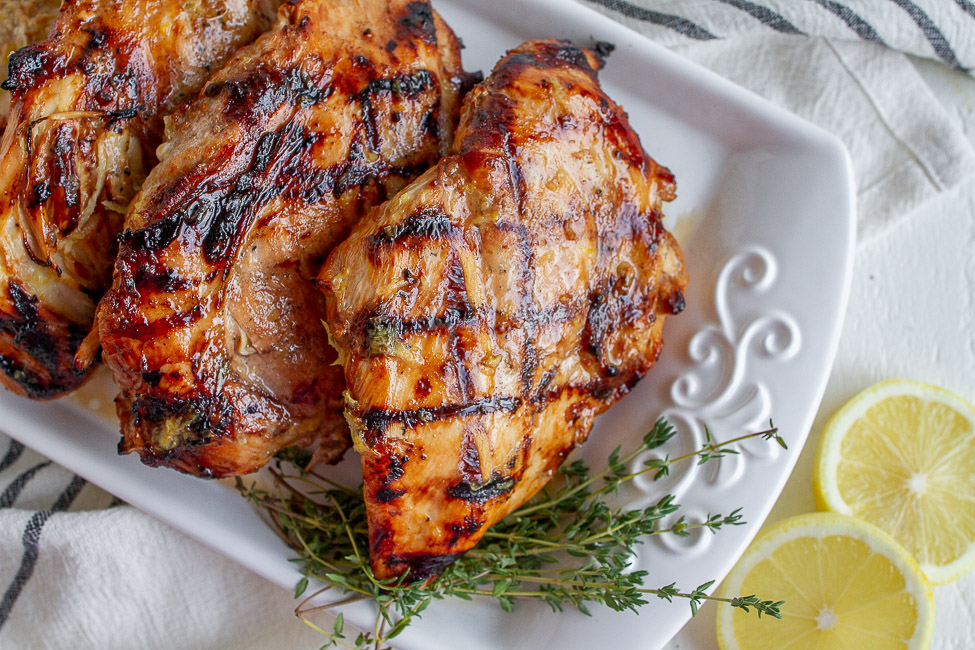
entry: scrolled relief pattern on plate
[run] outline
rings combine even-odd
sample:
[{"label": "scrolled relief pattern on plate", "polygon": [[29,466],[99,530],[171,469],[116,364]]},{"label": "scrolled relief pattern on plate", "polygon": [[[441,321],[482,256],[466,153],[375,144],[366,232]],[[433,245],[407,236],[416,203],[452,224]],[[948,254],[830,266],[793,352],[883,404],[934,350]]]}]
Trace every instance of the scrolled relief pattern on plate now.
[{"label": "scrolled relief pattern on plate", "polygon": [[[778,261],[769,250],[751,245],[732,255],[721,268],[714,286],[714,322],[705,325],[690,337],[687,350],[692,363],[671,385],[669,395],[670,406],[661,413],[676,427],[678,433],[665,449],[650,452],[635,460],[634,470],[652,455],[677,457],[701,448],[709,439],[718,442],[767,428],[772,414],[772,394],[763,371],[763,365],[787,363],[799,354],[803,339],[798,322],[793,316],[780,310],[763,308],[771,302],[767,296],[775,287],[779,272]],[[694,485],[702,481],[713,488],[724,489],[732,486],[744,476],[749,459],[775,460],[782,451],[779,446],[756,437],[728,447],[738,453],[728,454],[701,465],[686,460],[661,482],[654,482],[651,477],[641,477],[634,486],[647,493],[661,494],[664,489],[679,500]],[[664,535],[655,537],[659,545],[674,553],[696,555],[706,549],[711,535],[700,528],[688,538]],[[688,524],[704,521],[710,513],[695,513],[683,508]]]},{"label": "scrolled relief pattern on plate", "polygon": [[700,525],[709,519],[711,514],[700,508],[689,506],[683,506],[680,511],[661,519],[659,525],[661,529],[669,529],[682,518],[687,528],[681,535],[670,533],[656,535],[655,539],[660,546],[673,553],[691,557],[699,556],[709,549],[715,536],[705,527]]}]

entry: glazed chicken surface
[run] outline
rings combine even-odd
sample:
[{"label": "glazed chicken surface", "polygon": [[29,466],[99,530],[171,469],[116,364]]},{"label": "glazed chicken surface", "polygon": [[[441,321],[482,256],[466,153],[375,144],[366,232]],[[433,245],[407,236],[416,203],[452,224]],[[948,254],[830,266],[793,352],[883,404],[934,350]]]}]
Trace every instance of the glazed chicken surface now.
[{"label": "glazed chicken surface", "polygon": [[211,80],[189,110],[172,121],[158,166],[152,171],[126,217],[112,288],[100,304],[98,320],[104,359],[122,390],[116,402],[124,436],[119,450],[139,453],[144,462],[211,478],[255,471],[284,447],[317,440],[316,460],[335,461],[351,443],[342,413],[344,381],[323,323],[325,299],[314,283],[324,258],[369,208],[379,204],[436,162],[449,146],[458,120],[462,93],[476,81],[461,70],[459,41],[425,0],[297,0],[281,6],[277,26],[236,56]]},{"label": "glazed chicken surface", "polygon": [[277,0],[197,0],[188,3],[141,0],[66,0],[46,40],[10,54],[9,76],[2,85],[13,96],[9,122],[0,143],[0,382],[12,391],[34,398],[54,398],[80,385],[97,355],[97,338],[90,335],[97,301],[108,287],[125,208],[155,161],[155,149],[163,137],[163,116],[180,106],[233,52],[271,24]]},{"label": "glazed chicken surface", "polygon": [[450,156],[356,225],[348,239],[330,254],[318,280],[327,295],[327,320],[348,382],[347,415],[363,468],[373,570],[381,579],[410,571],[411,578],[429,577],[478,541],[486,529],[535,495],[568,453],[587,438],[594,417],[615,403],[653,365],[659,353],[664,316],[682,311],[686,277],[680,249],[661,224],[661,203],[674,198],[673,176],[647,156],[621,108],[604,94],[597,80],[600,57],[561,41],[533,41],[507,53],[487,80],[468,94]]},{"label": "glazed chicken surface", "polygon": [[10,93],[2,89],[2,83],[7,77],[7,72],[9,55],[18,49],[43,40],[47,35],[50,27],[58,13],[61,4],[60,0],[0,0],[0,75],[0,137],[2,135],[10,109]]}]

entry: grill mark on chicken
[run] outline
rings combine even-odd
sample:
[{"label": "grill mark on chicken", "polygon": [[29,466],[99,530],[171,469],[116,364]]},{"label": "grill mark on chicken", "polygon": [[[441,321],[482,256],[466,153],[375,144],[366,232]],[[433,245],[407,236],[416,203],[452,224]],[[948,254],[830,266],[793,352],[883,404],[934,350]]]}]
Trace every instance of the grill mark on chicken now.
[{"label": "grill mark on chicken", "polygon": [[[525,225],[516,221],[503,221],[497,225],[500,232],[510,232],[516,235],[520,254],[513,260],[518,264],[519,276],[518,286],[520,290],[518,308],[515,317],[525,332],[521,350],[522,360],[521,372],[522,396],[527,398],[531,393],[538,361],[534,341],[538,331],[538,320],[540,315],[534,307],[532,296],[535,280],[535,253],[531,244],[533,237]],[[511,181],[513,201],[520,218],[522,211],[522,199],[524,192],[522,185],[521,174],[516,162],[509,161],[507,167],[508,176]],[[505,125],[504,137],[506,158],[510,155],[511,149],[507,143],[509,131]]]},{"label": "grill mark on chicken", "polygon": [[251,165],[230,188],[209,187],[206,181],[189,196],[183,206],[168,208],[177,210],[153,224],[135,231],[128,230],[120,236],[120,242],[132,251],[158,252],[168,247],[179,238],[186,226],[199,226],[207,230],[204,246],[208,263],[216,264],[233,259],[235,251],[256,215],[270,200],[279,196],[289,200],[301,200],[310,205],[339,197],[351,188],[372,181],[382,181],[392,177],[410,177],[418,175],[425,166],[415,165],[361,164],[363,157],[360,149],[353,148],[352,159],[324,169],[313,167],[308,160],[308,151],[320,143],[321,134],[314,134],[294,121],[288,121],[280,131],[264,133],[258,141]]},{"label": "grill mark on chicken", "polygon": [[505,476],[495,471],[488,482],[481,484],[474,484],[467,482],[461,482],[447,487],[446,492],[450,497],[473,503],[484,503],[508,494],[515,486],[518,478],[511,476]]},{"label": "grill mark on chicken", "polygon": [[[440,315],[410,320],[399,315],[374,312],[362,320],[365,326],[364,339],[369,341],[377,330],[388,331],[398,338],[418,334],[429,334],[448,331],[462,325],[477,325],[482,315],[466,300],[458,297],[466,294],[462,269],[454,257],[448,275],[451,279],[451,297]],[[379,265],[378,251],[383,247],[396,244],[409,248],[409,239],[415,237],[428,240],[453,236],[459,231],[451,225],[448,215],[436,209],[424,209],[407,218],[400,224],[389,226],[370,237],[371,247],[370,258]],[[492,313],[498,331],[507,332],[528,325],[532,327],[545,323],[559,323],[573,318],[579,314],[579,307],[562,304],[539,310],[532,310],[527,290],[520,304],[522,308],[517,314],[518,319],[512,319],[497,310]],[[500,230],[517,234],[522,256],[513,258],[512,263],[517,263],[523,279],[519,286],[529,286],[533,276],[530,261],[533,254],[527,229],[522,225],[509,222],[496,222],[495,226]]]},{"label": "grill mark on chicken", "polygon": [[[367,141],[373,151],[379,150],[380,145],[379,134],[381,129],[377,124],[373,101],[373,95],[394,95],[413,98],[434,87],[437,82],[436,78],[429,70],[421,69],[414,73],[374,79],[359,94],[358,98],[362,108],[365,131]],[[357,57],[357,62],[364,67],[371,67],[371,61],[364,57]],[[438,112],[435,107],[422,118],[428,123],[432,116],[436,116]],[[433,137],[437,137],[439,133],[429,132]]]},{"label": "grill mark on chicken", "polygon": [[407,7],[407,14],[399,20],[400,29],[397,29],[397,40],[408,44],[414,39],[418,38],[433,46],[438,44],[433,11],[431,5],[426,2],[411,2]]},{"label": "grill mark on chicken", "polygon": [[[413,177],[426,168],[425,164],[392,166],[380,159],[379,164],[363,165],[364,154],[357,144],[352,151],[352,159],[326,169],[309,166],[305,152],[317,143],[307,129],[300,131],[297,124],[289,123],[292,128],[265,134],[260,142],[251,169],[223,201],[250,205],[265,203],[277,193],[283,193],[289,198],[296,198],[287,189],[286,178],[305,177],[299,185],[303,190],[302,198],[310,204],[326,200],[328,193],[336,197],[370,179],[383,180],[392,176]],[[310,106],[330,97],[336,87],[331,83],[321,89],[297,67],[284,73],[262,68],[259,72],[240,80],[221,81],[208,84],[204,92],[207,97],[213,98],[223,93],[227,94],[226,110],[233,120],[242,123],[255,123],[257,118],[285,103],[300,107]],[[378,147],[371,100],[374,95],[393,95],[411,98],[434,87],[438,80],[432,72],[424,69],[411,74],[375,78],[357,95],[362,105],[367,136],[371,146]],[[264,195],[248,196],[247,174],[257,177],[264,174],[271,155],[282,136],[289,147],[304,145],[301,153],[291,150],[277,158],[288,160],[301,167],[284,169],[277,177],[265,179]],[[224,257],[229,251],[220,250],[217,242],[232,239],[232,224],[240,224],[245,220],[240,207],[216,204],[208,207],[208,212],[228,215],[217,226],[218,232],[213,234],[211,247],[213,259]],[[160,230],[159,236],[148,234],[132,241],[133,248],[163,249],[179,235],[174,228],[180,221],[179,214],[164,217],[164,222],[146,228]],[[194,198],[187,210],[191,212],[201,199]],[[461,75],[464,85],[474,75]],[[435,110],[425,114],[436,116],[439,112]],[[341,92],[350,92],[339,83]],[[305,143],[298,143],[301,136],[306,138]]]},{"label": "grill mark on chicken", "polygon": [[21,386],[26,396],[35,399],[47,399],[57,396],[58,391],[52,389],[50,377],[36,373],[33,367],[6,354],[0,354],[0,370],[13,381]]},{"label": "grill mark on chicken", "polygon": [[374,498],[377,503],[385,504],[395,500],[396,499],[406,493],[406,490],[398,490],[387,488],[383,488],[374,494]]},{"label": "grill mark on chicken", "polygon": [[369,83],[365,91],[360,95],[360,99],[381,93],[391,93],[395,95],[400,95],[410,98],[415,97],[419,94],[434,87],[437,82],[435,77],[429,70],[421,69],[413,73],[398,75],[391,77],[379,78]]},{"label": "grill mark on chicken", "polygon": [[391,455],[388,461],[388,467],[383,481],[387,484],[391,483],[401,478],[404,473],[404,465],[408,460],[405,456]]},{"label": "grill mark on chicken", "polygon": [[33,360],[43,368],[56,368],[61,345],[78,346],[87,334],[84,330],[69,326],[60,338],[55,338],[50,328],[45,326],[44,317],[40,310],[37,297],[29,294],[17,281],[10,281],[7,288],[12,308],[13,314],[0,313],[0,332],[9,337],[16,349],[29,356],[32,361],[26,361],[16,355],[4,352],[0,353],[0,369],[8,377],[22,387],[27,396],[37,399],[46,399],[59,394],[54,384],[65,381],[77,381],[81,374],[72,368],[65,369],[66,376],[51,376],[34,369]]},{"label": "grill mark on chicken", "polygon": [[367,429],[381,436],[393,424],[401,424],[408,428],[415,428],[420,424],[465,417],[472,415],[485,415],[498,412],[513,412],[522,404],[522,398],[507,396],[492,396],[468,403],[443,405],[435,408],[421,408],[409,410],[375,409],[363,412],[360,416]]},{"label": "grill mark on chicken", "polygon": [[194,396],[189,398],[165,400],[149,396],[136,399],[131,406],[135,424],[139,426],[144,424],[161,423],[175,418],[180,420],[181,434],[188,435],[188,440],[183,440],[180,444],[189,444],[200,443],[215,432],[226,432],[229,426],[229,417],[232,407],[227,403],[208,396]]},{"label": "grill mark on chicken", "polygon": [[377,248],[384,245],[399,243],[403,240],[412,237],[428,239],[436,239],[450,235],[454,229],[450,222],[449,216],[442,211],[434,209],[424,209],[409,217],[401,224],[387,228],[373,236],[372,240]]},{"label": "grill mark on chicken", "polygon": [[[207,231],[203,243],[203,250],[206,261],[214,265],[235,258],[238,247],[244,243],[243,233],[248,230],[258,211],[268,204],[270,199],[283,192],[288,183],[285,177],[295,172],[291,162],[308,146],[307,134],[300,124],[290,120],[280,131],[265,133],[258,140],[251,165],[222,196],[218,194],[204,204],[203,217],[197,220],[202,230]],[[225,267],[224,278],[229,271],[229,265]]]},{"label": "grill mark on chicken", "polygon": [[[605,366],[606,372],[604,376],[584,383],[564,385],[547,390],[552,375],[543,376],[535,390],[528,397],[498,396],[476,400],[469,403],[403,410],[377,409],[364,412],[359,415],[369,437],[367,441],[371,444],[394,424],[400,424],[409,429],[414,429],[424,424],[452,419],[460,419],[473,415],[486,415],[499,412],[514,412],[524,404],[543,406],[567,394],[582,396],[595,394],[600,401],[616,400],[628,391],[616,395],[619,383],[611,380],[618,374],[618,370]],[[639,375],[626,389],[631,388],[643,375]],[[476,450],[461,453],[462,459],[465,453],[476,454]],[[464,450],[470,449],[465,442]],[[473,455],[469,460],[477,458]]]},{"label": "grill mark on chicken", "polygon": [[169,215],[152,225],[135,231],[127,229],[120,234],[118,238],[119,243],[134,251],[158,251],[166,248],[170,243],[176,239],[184,222],[183,216],[177,213]]},{"label": "grill mark on chicken", "polygon": [[[321,262],[361,215],[424,171],[447,149],[458,116],[460,89],[471,77],[460,68],[459,42],[426,2],[366,0],[296,0],[281,6],[278,26],[232,60],[173,123],[162,163],[151,173],[127,218],[119,249],[114,286],[100,305],[100,332],[105,357],[121,388],[118,408],[123,427],[122,452],[138,452],[145,463],[203,475],[224,476],[255,471],[284,446],[318,442],[316,460],[336,461],[351,441],[342,413],[343,379],[321,323],[325,301],[313,282]],[[135,416],[144,403],[152,405],[152,417]],[[387,40],[398,40],[395,58],[384,49]],[[220,414],[211,428],[185,424],[211,421]]]},{"label": "grill mark on chicken", "polygon": [[[37,306],[38,298],[27,293],[17,281],[11,281],[7,288],[11,300],[14,313],[20,319],[24,326],[21,334],[26,338],[34,338],[40,345],[31,345],[40,351],[44,348],[53,347],[47,332],[40,328],[42,322]],[[49,353],[53,353],[52,349]]]},{"label": "grill mark on chicken", "polygon": [[35,85],[39,85],[54,75],[58,67],[63,65],[62,60],[54,56],[39,44],[33,44],[11,53],[8,60],[8,77],[0,84],[0,88],[11,92],[19,90],[26,90]]},{"label": "grill mark on chicken", "polygon": [[[7,198],[0,207],[0,322],[0,352],[6,359],[0,381],[10,390],[37,398],[51,398],[78,387],[97,357],[97,337],[89,337],[96,303],[109,284],[123,212],[156,159],[154,153],[164,131],[163,117],[184,103],[237,48],[249,42],[268,26],[278,0],[203,1],[184,5],[135,0],[123,4],[101,0],[65,0],[46,40],[13,53],[9,60],[10,75],[1,86],[12,93],[12,108],[0,160],[0,193]],[[37,302],[38,319],[28,332],[5,288],[15,283]],[[49,345],[43,349],[29,344],[43,331]]]},{"label": "grill mark on chicken", "polygon": [[513,202],[517,210],[517,217],[521,216],[525,186],[524,179],[518,161],[516,150],[511,141],[511,135],[507,125],[515,118],[506,112],[502,118],[502,122],[506,127],[501,142],[501,147],[504,159],[507,163],[507,171],[513,196]]},{"label": "grill mark on chicken", "polygon": [[329,98],[336,89],[333,85],[325,83],[319,78],[314,78],[298,66],[283,70],[260,65],[248,77],[209,82],[203,94],[211,99],[223,94],[227,97],[223,112],[229,120],[248,126],[260,124],[272,112],[284,105],[297,108],[311,106]]},{"label": "grill mark on chicken", "polygon": [[440,316],[432,316],[422,319],[408,320],[396,315],[374,315],[364,319],[365,339],[367,341],[374,337],[378,331],[388,332],[399,340],[407,336],[417,334],[426,334],[450,331],[461,325],[473,325],[480,322],[478,314],[471,305],[465,303],[458,307],[448,307]]},{"label": "grill mark on chicken", "polygon": [[[56,155],[53,159],[49,173],[33,183],[27,203],[28,207],[32,210],[38,209],[52,197],[52,193],[57,193],[64,208],[72,208],[78,205],[80,190],[77,173],[74,167],[74,159],[70,156],[72,141],[76,139],[72,133],[74,125],[70,123],[65,123],[55,127],[53,150]],[[60,235],[68,234],[78,215],[72,211],[62,209],[61,214],[69,214],[72,218],[70,224],[58,223]],[[45,120],[41,119],[32,123],[28,130],[28,146],[34,126]]]},{"label": "grill mark on chicken", "polygon": [[[471,537],[478,533],[482,527],[484,522],[483,518],[478,511],[472,511],[472,514],[465,515],[460,522],[453,522],[447,525],[447,529],[451,534],[448,540],[448,545],[452,547],[457,545],[461,541]],[[483,502],[462,499],[458,499],[472,505],[483,506]]]},{"label": "grill mark on chicken", "polygon": [[[327,321],[345,371],[350,397],[346,410],[361,450],[373,570],[382,579],[409,573],[412,580],[430,576],[478,541],[486,529],[537,492],[572,449],[587,438],[594,417],[624,395],[652,366],[660,352],[663,318],[680,308],[686,277],[677,242],[660,226],[660,203],[674,198],[673,175],[648,158],[620,107],[602,93],[596,78],[600,57],[560,41],[531,41],[506,55],[485,82],[469,93],[451,153],[389,203],[365,217],[327,259],[318,280],[327,295]],[[388,456],[404,457],[402,476],[391,481],[386,473]]]},{"label": "grill mark on chicken", "polygon": [[[397,568],[400,573],[408,570],[411,580],[421,581],[439,574],[459,557],[461,553],[442,555],[428,553],[394,554],[389,555],[389,564]],[[381,547],[373,550],[377,552],[382,551]]]}]

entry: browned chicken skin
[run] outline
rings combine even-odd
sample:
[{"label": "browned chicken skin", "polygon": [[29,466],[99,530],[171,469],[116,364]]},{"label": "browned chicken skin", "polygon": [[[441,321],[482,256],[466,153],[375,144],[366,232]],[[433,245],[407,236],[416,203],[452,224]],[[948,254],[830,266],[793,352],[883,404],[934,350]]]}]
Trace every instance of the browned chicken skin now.
[{"label": "browned chicken skin", "polygon": [[318,279],[327,293],[327,319],[344,369],[349,391],[347,413],[363,467],[373,571],[382,579],[409,570],[414,579],[432,575],[458,554],[470,549],[488,528],[539,491],[568,453],[587,438],[594,416],[610,407],[651,367],[659,354],[664,316],[681,311],[686,278],[679,246],[661,225],[660,202],[674,198],[673,176],[646,155],[621,108],[602,92],[596,78],[599,56],[563,42],[534,40],[506,54],[490,77],[467,96],[451,155],[357,225],[348,239],[331,253]]},{"label": "browned chicken skin", "polygon": [[[7,77],[8,56],[16,50],[42,40],[46,37],[50,27],[57,15],[61,4],[60,0],[0,0],[0,54],[0,86]],[[0,88],[0,137],[2,135],[10,109],[10,93]]]},{"label": "browned chicken skin", "polygon": [[12,53],[5,87],[14,97],[9,122],[0,145],[0,382],[13,391],[35,398],[51,398],[73,389],[83,381],[97,353],[97,338],[89,337],[97,300],[108,286],[124,211],[155,159],[155,149],[163,134],[163,116],[184,102],[231,53],[269,26],[278,0],[199,0],[189,3],[154,0],[66,0],[46,40]]},{"label": "browned chicken skin", "polygon": [[104,357],[122,391],[117,402],[124,437],[120,451],[139,453],[145,462],[204,476],[223,476],[255,471],[280,449],[318,437],[317,459],[334,461],[350,444],[342,412],[343,378],[323,325],[324,298],[313,282],[322,262],[362,214],[408,183],[446,152],[456,126],[462,92],[474,82],[460,68],[460,43],[426,1],[298,0],[282,5],[277,26],[239,54],[207,86],[198,101],[173,124],[157,165],[127,215],[112,288],[99,306],[99,325]]}]

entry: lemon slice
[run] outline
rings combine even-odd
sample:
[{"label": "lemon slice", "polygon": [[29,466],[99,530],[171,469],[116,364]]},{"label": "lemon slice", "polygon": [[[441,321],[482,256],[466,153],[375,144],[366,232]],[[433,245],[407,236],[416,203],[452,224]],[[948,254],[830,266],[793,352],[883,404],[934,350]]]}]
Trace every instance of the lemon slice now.
[{"label": "lemon slice", "polygon": [[717,607],[718,644],[725,650],[787,648],[791,650],[848,648],[852,649],[927,648],[933,631],[934,603],[930,586],[914,559],[888,535],[877,528],[846,516],[828,512],[796,516],[778,523],[754,541],[725,580],[719,594],[724,597],[757,595],[760,599],[783,600],[781,621],[726,606]]},{"label": "lemon slice", "polygon": [[913,555],[932,584],[943,584],[959,577],[975,566],[975,409],[962,398],[936,386],[900,379],[878,383],[854,397],[829,420],[821,436],[814,473],[814,488],[819,508],[853,516],[884,529]]}]

